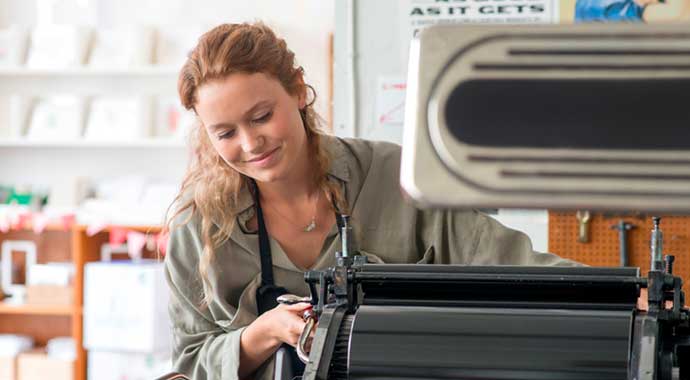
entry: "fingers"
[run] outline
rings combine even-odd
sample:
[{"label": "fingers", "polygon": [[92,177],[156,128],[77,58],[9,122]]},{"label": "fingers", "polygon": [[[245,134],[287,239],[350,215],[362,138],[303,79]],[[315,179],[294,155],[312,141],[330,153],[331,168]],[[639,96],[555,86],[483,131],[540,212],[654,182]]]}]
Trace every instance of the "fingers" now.
[{"label": "fingers", "polygon": [[280,329],[282,330],[281,337],[282,341],[292,346],[296,346],[300,336],[306,325],[305,321],[301,317],[298,312],[287,310],[276,310],[278,313],[278,317],[277,322],[280,323]]},{"label": "fingers", "polygon": [[[640,295],[637,301],[637,309],[643,311],[648,311],[649,307],[648,302],[648,289],[644,288],[643,287],[640,291]],[[673,302],[669,300],[665,301],[664,305],[666,309],[672,309],[673,307]]]},{"label": "fingers", "polygon": [[300,319],[291,324],[290,331],[290,340],[289,344],[293,346],[296,346],[298,342],[300,336],[304,330],[306,324],[300,317]]},{"label": "fingers", "polygon": [[[285,342],[295,347],[297,346],[300,337],[306,328],[307,323],[301,319],[293,325],[290,330],[290,336],[291,334],[290,340]],[[306,353],[310,351],[311,344],[314,338],[316,329],[312,328],[306,342],[305,349]]]},{"label": "fingers", "polygon": [[[278,332],[278,336],[281,341],[294,347],[298,344],[299,338],[305,328],[306,324],[302,317],[303,312],[313,307],[310,303],[297,303],[292,305],[284,304],[280,304],[275,308],[269,312],[271,315],[271,322]],[[311,342],[311,337],[309,339]]]},{"label": "fingers", "polygon": [[291,304],[293,305],[285,304],[280,304],[276,307],[278,307],[285,310],[296,312],[301,312],[308,309],[312,308],[312,304],[305,302],[299,302],[301,303]]}]

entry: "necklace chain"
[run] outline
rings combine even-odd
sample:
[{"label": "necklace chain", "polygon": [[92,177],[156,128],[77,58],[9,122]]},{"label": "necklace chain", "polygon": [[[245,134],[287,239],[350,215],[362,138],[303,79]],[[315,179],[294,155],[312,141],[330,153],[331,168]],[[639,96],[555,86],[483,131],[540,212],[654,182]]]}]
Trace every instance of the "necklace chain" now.
[{"label": "necklace chain", "polygon": [[[304,227],[302,229],[303,232],[310,232],[316,229],[317,226],[316,221],[316,213],[319,200],[320,200],[321,193],[320,189],[317,193],[316,200],[314,204],[313,209],[312,217],[309,223]],[[282,214],[279,210],[269,203],[269,207],[282,218],[288,222],[293,225],[299,225],[299,223],[295,223],[292,219]]]}]

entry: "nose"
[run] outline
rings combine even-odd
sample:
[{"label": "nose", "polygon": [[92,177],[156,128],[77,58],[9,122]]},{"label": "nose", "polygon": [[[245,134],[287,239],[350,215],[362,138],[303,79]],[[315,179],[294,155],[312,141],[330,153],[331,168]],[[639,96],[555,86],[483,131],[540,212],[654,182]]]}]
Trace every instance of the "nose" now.
[{"label": "nose", "polygon": [[255,128],[240,128],[240,140],[241,146],[243,151],[249,153],[254,153],[260,151],[260,150],[264,144],[264,138],[259,131]]}]

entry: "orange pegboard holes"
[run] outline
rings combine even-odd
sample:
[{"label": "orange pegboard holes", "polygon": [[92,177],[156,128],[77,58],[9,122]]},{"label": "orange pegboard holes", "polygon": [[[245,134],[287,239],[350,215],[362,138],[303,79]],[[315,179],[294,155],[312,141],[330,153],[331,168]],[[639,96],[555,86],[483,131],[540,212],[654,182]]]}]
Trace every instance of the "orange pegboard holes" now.
[{"label": "orange pegboard holes", "polygon": [[[643,276],[650,269],[650,239],[653,226],[651,215],[629,214],[622,215],[612,214],[592,213],[589,222],[590,240],[587,244],[578,242],[578,232],[579,224],[574,212],[553,212],[549,211],[549,251],[564,257],[593,266],[619,266],[619,234],[617,229],[612,229],[621,219],[635,226],[632,230],[628,230],[628,266],[640,267]],[[675,255],[674,273],[684,279],[684,283],[688,283],[690,276],[690,216],[661,216],[660,228],[663,233],[663,253]]]}]

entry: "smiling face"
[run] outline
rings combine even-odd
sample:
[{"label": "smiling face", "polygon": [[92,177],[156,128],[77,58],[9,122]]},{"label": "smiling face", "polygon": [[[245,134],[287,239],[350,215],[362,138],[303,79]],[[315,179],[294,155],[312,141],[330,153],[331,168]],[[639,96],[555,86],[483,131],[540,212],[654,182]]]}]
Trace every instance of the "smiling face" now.
[{"label": "smiling face", "polygon": [[206,83],[199,87],[195,109],[203,124],[214,148],[227,164],[237,171],[260,182],[273,182],[283,180],[307,165],[307,137],[299,110],[305,107],[304,96],[290,95],[277,80],[263,73],[246,74],[242,73],[234,73],[224,78]]}]

